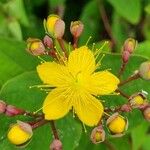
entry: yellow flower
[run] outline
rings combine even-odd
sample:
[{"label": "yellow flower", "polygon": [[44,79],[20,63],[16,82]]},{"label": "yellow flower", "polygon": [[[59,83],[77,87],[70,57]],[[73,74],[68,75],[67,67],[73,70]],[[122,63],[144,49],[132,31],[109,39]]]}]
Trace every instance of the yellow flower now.
[{"label": "yellow flower", "polygon": [[92,126],[97,125],[103,114],[104,109],[102,103],[95,97],[101,95],[106,95],[110,93],[115,91],[119,82],[118,78],[109,72],[107,71],[94,72],[96,69],[96,65],[94,55],[88,48],[87,46],[83,46],[76,49],[70,53],[68,60],[65,65],[60,64],[53,62],[46,62],[38,66],[37,67],[37,71],[42,81],[52,87],[57,87],[51,91],[46,98],[43,105],[43,111],[45,115],[45,119],[50,120],[55,120],[65,116],[72,108],[82,122],[88,126]]}]

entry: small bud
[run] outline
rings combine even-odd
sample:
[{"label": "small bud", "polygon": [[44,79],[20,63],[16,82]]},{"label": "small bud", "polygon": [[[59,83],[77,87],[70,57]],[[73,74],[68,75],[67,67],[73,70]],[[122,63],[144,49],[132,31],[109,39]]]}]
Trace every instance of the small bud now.
[{"label": "small bud", "polygon": [[24,110],[14,107],[16,106],[11,105],[7,105],[5,113],[7,116],[14,116],[22,114],[24,111]]},{"label": "small bud", "polygon": [[101,124],[100,126],[96,127],[92,130],[91,137],[91,141],[95,144],[97,144],[103,142],[105,139],[105,132]]},{"label": "small bud", "polygon": [[28,38],[27,41],[27,51],[32,54],[32,55],[37,56],[45,54],[45,48],[41,40],[40,39]]},{"label": "small bud", "polygon": [[150,61],[146,61],[148,62],[145,62],[140,65],[139,72],[140,77],[146,80],[150,80]]},{"label": "small bud", "polygon": [[130,112],[132,109],[130,105],[129,104],[125,104],[121,106],[121,111],[126,112]]},{"label": "small bud", "polygon": [[106,124],[109,130],[112,135],[112,136],[117,137],[123,136],[125,131],[126,131],[128,127],[128,123],[127,119],[125,119],[122,115],[121,117],[118,113],[114,113],[113,115],[108,118]]},{"label": "small bud", "polygon": [[50,146],[50,150],[62,150],[62,142],[60,140],[56,139],[54,139]]},{"label": "small bud", "polygon": [[53,42],[52,38],[51,38],[47,35],[46,35],[43,40],[44,41],[44,45],[48,48],[50,49],[53,48]]},{"label": "small bud", "polygon": [[4,101],[0,100],[0,114],[4,113],[6,109],[6,103]]},{"label": "small bud", "polygon": [[146,95],[142,92],[139,92],[134,94],[129,98],[129,102],[133,109],[134,108],[140,108],[140,106],[144,104],[146,99]]},{"label": "small bud", "polygon": [[72,35],[76,38],[80,37],[81,33],[82,34],[84,27],[83,23],[80,21],[73,21],[75,22],[71,22],[70,29]]},{"label": "small bud", "polygon": [[136,47],[137,43],[135,39],[129,38],[124,42],[123,51],[128,51],[130,54],[133,53],[133,52]]},{"label": "small bud", "polygon": [[44,20],[44,25],[46,32],[48,32],[50,35],[51,36],[54,38],[61,39],[63,37],[65,29],[65,24],[63,20],[62,19],[61,20],[59,16],[55,15],[49,15],[47,18],[47,20]]},{"label": "small bud", "polygon": [[17,123],[11,126],[8,132],[7,136],[10,142],[15,145],[18,146],[23,146],[21,145],[25,144],[30,141],[31,138],[33,134],[31,126],[29,124],[19,121]]},{"label": "small bud", "polygon": [[143,111],[143,115],[146,120],[150,122],[150,106],[148,106],[144,108]]},{"label": "small bud", "polygon": [[123,51],[122,54],[122,61],[125,63],[127,63],[129,59],[130,55],[131,54],[127,51]]}]

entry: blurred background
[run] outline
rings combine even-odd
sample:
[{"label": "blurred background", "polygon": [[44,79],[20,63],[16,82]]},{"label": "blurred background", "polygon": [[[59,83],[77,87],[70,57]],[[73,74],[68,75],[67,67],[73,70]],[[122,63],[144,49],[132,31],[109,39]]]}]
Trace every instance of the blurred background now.
[{"label": "blurred background", "polygon": [[[150,0],[0,0],[0,88],[4,85],[10,79],[22,73],[29,71],[34,70],[39,61],[33,62],[36,60],[25,53],[25,42],[28,37],[34,37],[43,39],[45,32],[43,26],[43,19],[46,19],[48,15],[54,13],[62,17],[66,24],[66,31],[64,37],[67,42],[72,42],[72,37],[69,30],[71,21],[80,20],[84,23],[84,31],[80,39],[79,44],[81,45],[85,44],[89,37],[92,36],[90,43],[95,42],[100,45],[106,40],[110,41],[110,43],[106,48],[107,51],[119,53],[125,40],[130,37],[134,38],[138,41],[138,45],[134,54],[142,55],[142,58],[136,58],[135,64],[129,64],[128,74],[136,68],[142,62],[147,58],[150,59]],[[149,142],[150,140],[150,134],[149,124],[139,119],[140,124],[132,130],[131,134],[118,139],[110,139],[110,142],[107,141],[103,144],[96,146],[91,145],[88,138],[83,134],[80,141],[78,150],[86,149],[99,150],[99,149],[106,150],[150,150]],[[11,103],[17,103],[18,105],[27,107],[25,101],[19,104],[17,100],[23,99],[30,100],[30,94],[26,94],[25,87],[21,89],[24,94],[18,92],[17,85],[21,86],[21,82],[19,83],[17,77],[16,81],[11,80],[11,87],[7,89],[3,88],[0,94],[1,97],[9,99]],[[0,138],[0,149],[5,150],[17,150],[9,144],[7,142]],[[5,127],[0,128],[0,135],[3,135],[8,129],[9,122],[0,118],[1,125],[5,121]],[[33,142],[33,146],[30,150],[34,148],[38,150],[39,139],[34,140],[38,142]],[[142,87],[148,90],[149,86],[145,81]],[[120,57],[116,57],[116,65],[114,68],[120,63]],[[33,105],[36,101],[32,104],[29,100],[30,104],[29,108],[33,108]],[[26,78],[21,81],[31,78],[30,73]],[[137,115],[130,119],[134,122],[134,118],[138,119]],[[13,94],[13,92],[21,95],[19,97]],[[67,138],[65,144],[70,146]],[[112,65],[112,59],[110,63],[108,58],[107,63]],[[133,91],[128,90],[128,85],[126,89],[131,94]],[[76,137],[78,133],[74,132],[74,137]],[[141,89],[142,84],[137,87]],[[38,82],[36,81],[32,83],[36,84]],[[37,138],[41,138],[40,134]],[[10,99],[17,99],[14,101]]]},{"label": "blurred background", "polygon": [[95,41],[99,42],[106,39],[111,41],[111,45],[112,51],[119,51],[122,44],[124,40],[128,37],[133,37],[139,41],[143,49],[143,46],[148,49],[150,46],[149,39],[150,41],[150,0],[75,0],[77,1],[69,0],[0,0],[0,36],[4,37],[8,37],[12,39],[19,40],[25,40],[29,37],[37,37],[42,38],[44,35],[43,23],[43,19],[47,17],[50,13],[54,13],[60,15],[64,20],[66,24],[66,29],[65,38],[67,41],[71,41],[71,35],[69,31],[70,22],[76,20],[80,20],[84,22],[85,28],[84,32],[80,40],[80,43],[84,44],[87,40],[90,35],[92,36],[91,42]]}]

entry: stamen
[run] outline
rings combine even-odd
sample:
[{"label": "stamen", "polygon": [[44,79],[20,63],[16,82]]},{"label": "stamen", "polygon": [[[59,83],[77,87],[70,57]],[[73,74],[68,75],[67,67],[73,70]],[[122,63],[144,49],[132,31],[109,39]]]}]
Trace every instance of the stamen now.
[{"label": "stamen", "polygon": [[85,133],[87,133],[87,131],[84,123],[82,123],[83,128]]},{"label": "stamen", "polygon": [[71,42],[69,42],[68,45],[68,52],[70,55],[71,49]]},{"label": "stamen", "polygon": [[93,43],[92,47],[92,51],[94,51],[95,45],[97,44]]},{"label": "stamen", "polygon": [[120,93],[118,92],[114,92],[112,93],[107,95],[107,96],[112,95],[120,95]]},{"label": "stamen", "polygon": [[93,36],[89,36],[89,37],[85,45],[87,46],[92,37]]},{"label": "stamen", "polygon": [[[97,61],[96,67],[100,66],[102,61],[105,56],[105,55],[104,53],[98,62]],[[97,59],[99,55],[97,55],[95,59],[96,60]]]},{"label": "stamen", "polygon": [[75,111],[73,107],[72,111],[73,109],[73,118],[75,118]]},{"label": "stamen", "polygon": [[107,44],[110,42],[106,41],[105,41],[103,45],[98,49],[96,49],[94,56],[95,54],[95,56],[100,54],[103,49],[106,45]]},{"label": "stamen", "polygon": [[109,113],[104,112],[105,115],[109,117],[112,115],[107,114]]},{"label": "stamen", "polygon": [[32,85],[34,86],[29,86],[30,90],[32,88],[54,88],[52,86],[48,85]]},{"label": "stamen", "polygon": [[40,61],[41,59],[41,63],[42,63],[46,62],[42,57],[38,56],[37,57]]}]

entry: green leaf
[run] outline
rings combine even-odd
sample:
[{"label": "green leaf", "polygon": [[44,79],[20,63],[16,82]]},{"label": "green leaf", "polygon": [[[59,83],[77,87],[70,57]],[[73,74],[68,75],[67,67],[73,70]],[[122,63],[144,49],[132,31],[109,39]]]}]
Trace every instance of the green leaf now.
[{"label": "green leaf", "polygon": [[95,41],[99,40],[99,34],[98,34],[100,31],[100,13],[98,8],[98,4],[96,0],[92,0],[94,1],[89,1],[89,3],[87,3],[87,4],[84,8],[80,17],[80,19],[84,24],[84,30],[81,37],[80,38],[80,42],[79,40],[80,45],[81,45],[85,44],[89,37],[92,36],[92,39],[90,40],[91,44],[94,40]]},{"label": "green leaf", "polygon": [[132,130],[131,134],[133,145],[132,146],[133,150],[139,150],[139,149],[145,140],[146,140],[147,136],[146,136],[149,126],[149,124],[145,122],[143,123],[138,126],[133,130]]},{"label": "green leaf", "polygon": [[150,59],[150,41],[147,40],[147,41],[142,42],[138,43],[137,47],[135,51],[135,53],[145,57],[149,59]]},{"label": "green leaf", "polygon": [[137,24],[139,22],[141,15],[141,1],[139,0],[107,0],[114,8],[122,17],[128,21],[133,24]]},{"label": "green leaf", "polygon": [[34,67],[34,70],[39,61],[38,60],[38,59],[32,56],[26,52],[25,48],[26,46],[24,42],[20,42],[8,39],[3,39],[5,38],[0,37],[0,67],[1,65],[0,72],[0,88],[3,83],[4,83],[9,79],[17,75],[26,71],[32,70]]},{"label": "green leaf", "polygon": [[11,16],[15,17],[25,26],[29,26],[29,22],[25,9],[23,0],[13,0],[9,1],[6,5],[5,9]]}]

